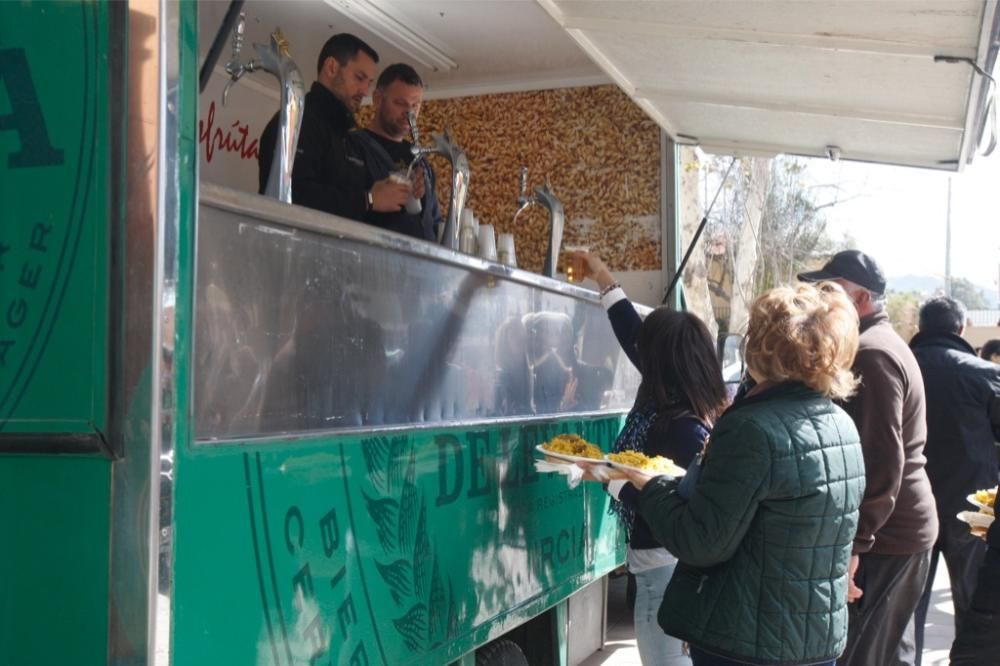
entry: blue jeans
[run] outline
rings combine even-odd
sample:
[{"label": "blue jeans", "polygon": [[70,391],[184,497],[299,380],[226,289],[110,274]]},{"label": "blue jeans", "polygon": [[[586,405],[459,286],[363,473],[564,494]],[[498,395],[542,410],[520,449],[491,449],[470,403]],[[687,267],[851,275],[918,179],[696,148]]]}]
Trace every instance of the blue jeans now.
[{"label": "blue jeans", "polygon": [[635,573],[636,589],[634,616],[634,627],[640,659],[643,666],[690,666],[691,660],[683,654],[681,641],[665,634],[657,620],[657,614],[663,598],[666,587],[673,573],[675,564]]},{"label": "blue jeans", "polygon": [[[747,662],[736,661],[732,660],[706,652],[692,645],[690,651],[693,666],[746,666]],[[836,666],[836,660],[819,664],[814,666]]]}]

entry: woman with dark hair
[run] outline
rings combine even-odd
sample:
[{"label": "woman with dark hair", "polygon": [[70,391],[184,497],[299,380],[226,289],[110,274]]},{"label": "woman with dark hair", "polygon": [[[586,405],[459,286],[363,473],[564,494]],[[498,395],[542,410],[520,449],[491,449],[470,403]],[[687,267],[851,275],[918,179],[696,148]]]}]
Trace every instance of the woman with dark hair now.
[{"label": "woman with dark hair", "polygon": [[[659,307],[642,320],[603,262],[595,255],[583,254],[586,275],[596,281],[614,331],[627,356],[640,371],[642,378],[634,405],[614,445],[614,451],[639,450],[649,456],[664,456],[687,468],[701,451],[716,417],[725,407],[727,394],[713,340],[704,323],[693,314]],[[638,489],[626,480],[608,482],[607,489],[613,498],[612,509],[622,518],[627,534],[627,565],[636,580],[634,624],[641,661],[646,666],[689,664],[680,641],[665,634],[657,623],[657,612],[677,561],[653,536],[645,520],[637,511]]]}]

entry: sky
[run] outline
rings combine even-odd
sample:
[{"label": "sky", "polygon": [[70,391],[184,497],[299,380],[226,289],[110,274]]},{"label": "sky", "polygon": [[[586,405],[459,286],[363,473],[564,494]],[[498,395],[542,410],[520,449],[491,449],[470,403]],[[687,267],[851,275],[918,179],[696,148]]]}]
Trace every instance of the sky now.
[{"label": "sky", "polygon": [[[930,170],[865,164],[847,161],[809,160],[808,174],[814,183],[839,183],[842,201],[828,211],[828,231],[836,238],[846,233],[856,240],[858,248],[875,257],[889,278],[910,275],[944,276],[946,224],[948,205],[948,174]],[[997,290],[1000,267],[1000,152],[1000,148],[990,157],[979,156],[960,173],[951,175],[952,276],[968,279],[981,286]]]}]

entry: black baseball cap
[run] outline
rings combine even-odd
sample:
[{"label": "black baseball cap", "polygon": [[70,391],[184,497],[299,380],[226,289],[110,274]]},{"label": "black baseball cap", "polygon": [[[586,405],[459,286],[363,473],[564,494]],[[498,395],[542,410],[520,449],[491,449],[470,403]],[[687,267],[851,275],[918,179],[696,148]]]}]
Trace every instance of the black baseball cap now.
[{"label": "black baseball cap", "polygon": [[819,271],[804,272],[797,275],[798,280],[806,282],[817,282],[825,280],[842,279],[847,280],[878,294],[884,294],[886,286],[886,281],[883,273],[877,262],[869,256],[857,250],[847,250],[836,253]]}]

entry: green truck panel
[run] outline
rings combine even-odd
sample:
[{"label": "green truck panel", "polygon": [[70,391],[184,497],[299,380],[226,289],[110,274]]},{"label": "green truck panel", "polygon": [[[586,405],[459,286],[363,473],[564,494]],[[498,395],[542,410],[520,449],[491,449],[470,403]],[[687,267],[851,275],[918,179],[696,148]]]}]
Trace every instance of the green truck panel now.
[{"label": "green truck panel", "polygon": [[0,665],[56,666],[102,664],[107,663],[109,522],[110,462],[106,459],[77,456],[7,456],[0,458],[0,527],[3,537],[0,553]]},{"label": "green truck panel", "polygon": [[379,434],[358,437],[239,446],[198,445],[178,461],[176,495],[176,619],[174,634],[175,663],[338,664],[445,664],[538,614],[617,566],[623,560],[623,539],[616,518],[607,513],[608,498],[599,485],[583,484],[571,490],[562,475],[539,474],[534,470],[535,446],[559,432],[577,432],[607,449],[620,428],[622,416],[599,419]]}]

